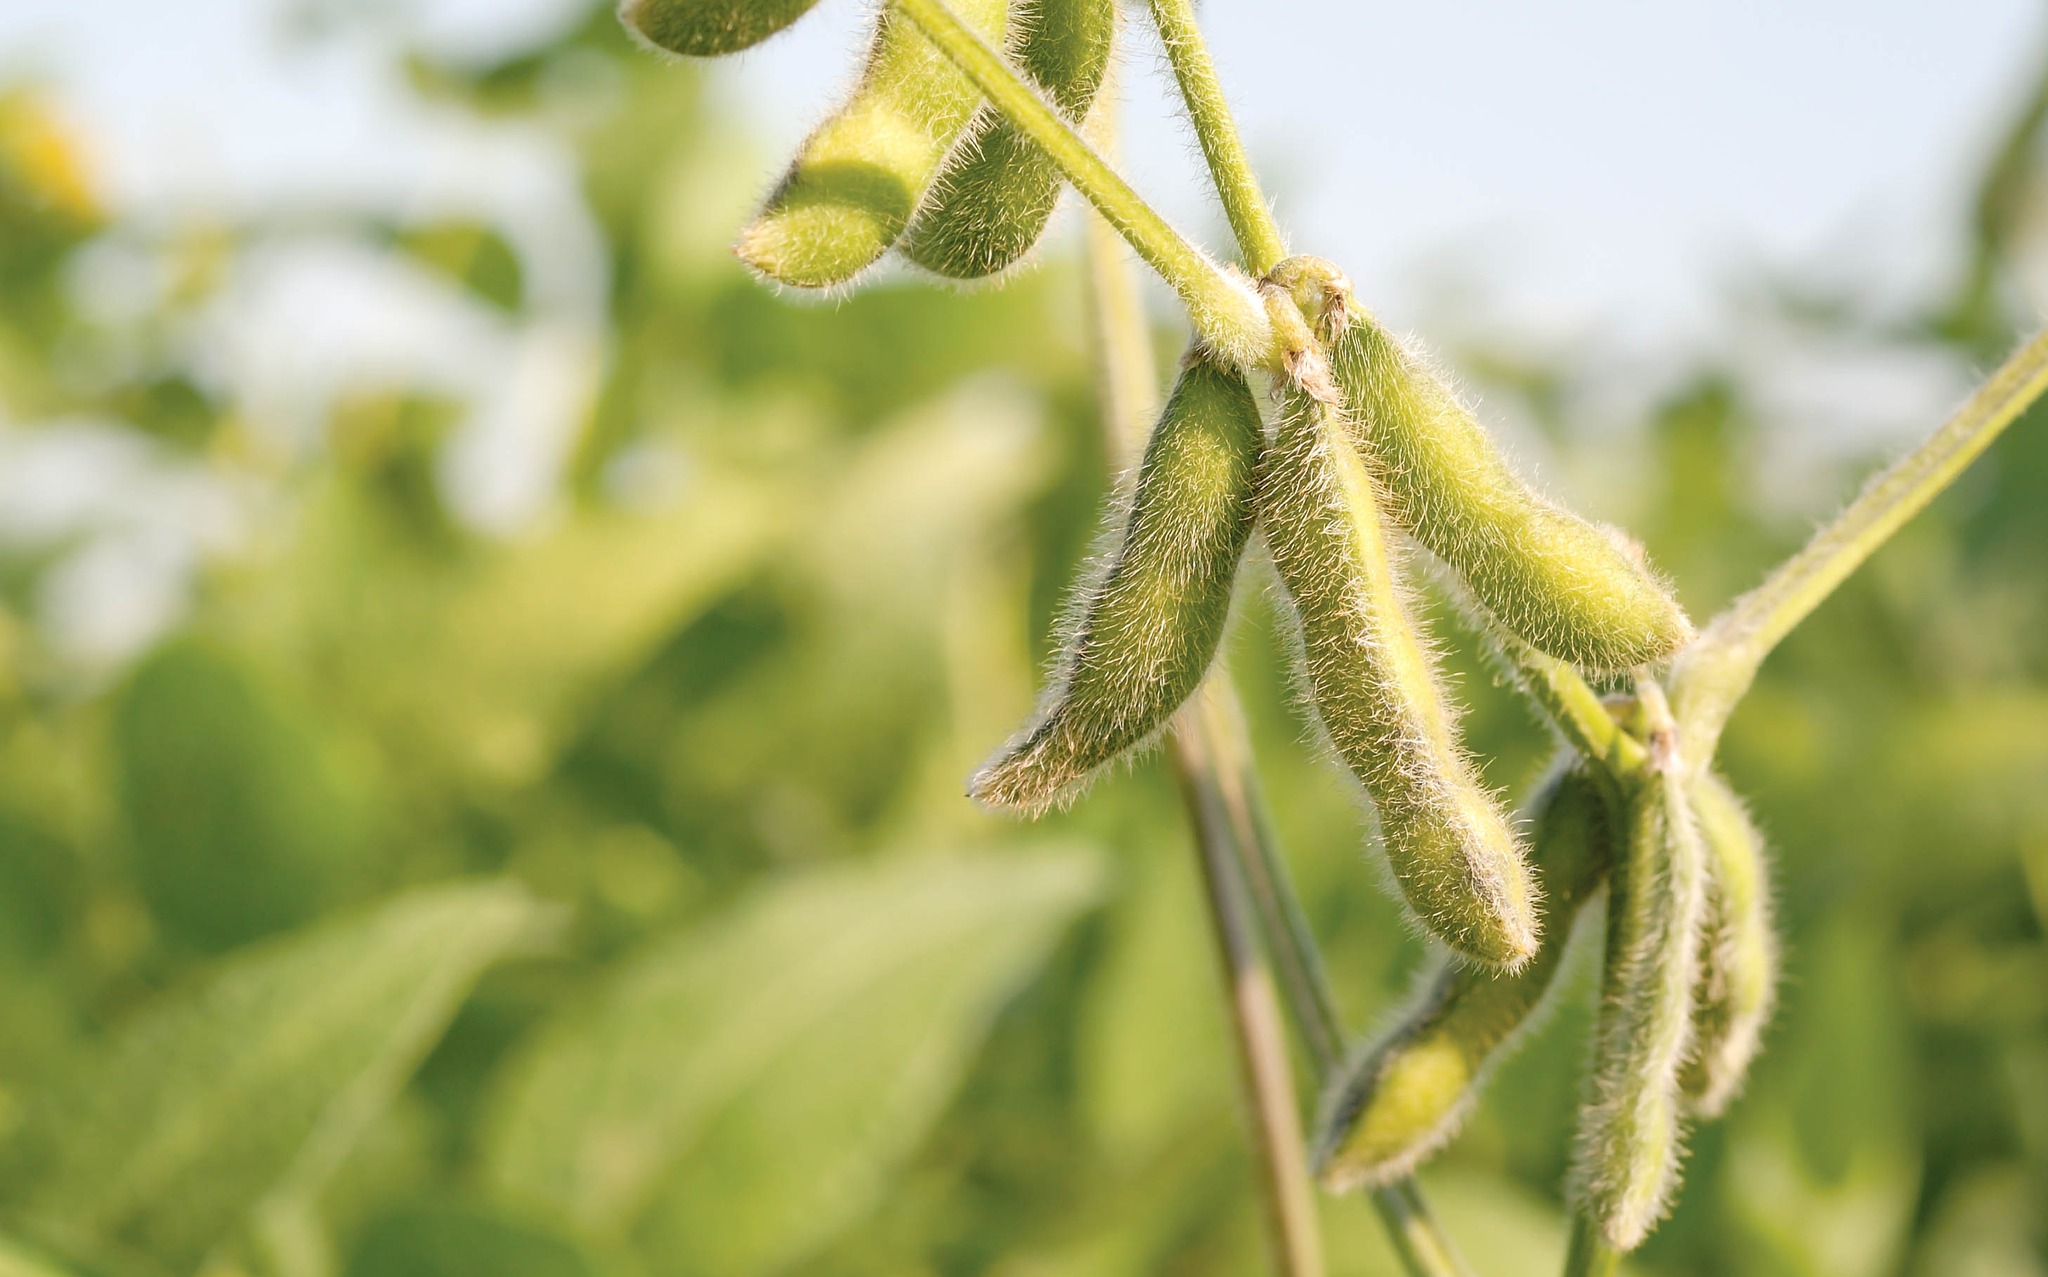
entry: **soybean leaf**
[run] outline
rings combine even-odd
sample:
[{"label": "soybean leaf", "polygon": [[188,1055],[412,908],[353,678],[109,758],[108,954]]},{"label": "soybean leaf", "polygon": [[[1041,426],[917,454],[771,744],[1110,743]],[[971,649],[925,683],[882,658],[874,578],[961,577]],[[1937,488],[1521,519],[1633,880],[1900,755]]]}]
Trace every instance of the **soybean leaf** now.
[{"label": "soybean leaf", "polygon": [[486,1180],[510,1200],[559,1212],[600,1237],[637,1237],[656,1271],[701,1274],[761,1273],[802,1256],[868,1209],[941,1112],[1004,999],[1037,967],[1065,923],[1097,893],[1097,862],[1091,855],[1070,853],[913,860],[810,871],[769,885],[711,927],[674,937],[631,962],[601,993],[542,1032],[510,1069],[487,1137]]},{"label": "soybean leaf", "polygon": [[93,1265],[132,1271],[190,1272],[224,1242],[267,1195],[316,1187],[434,1043],[480,972],[536,927],[542,912],[520,888],[498,881],[418,889],[368,914],[298,932],[231,957],[198,986],[166,997],[117,1030],[95,1057],[83,1061],[40,1114],[29,1144],[35,1184],[23,1213],[33,1235]]}]

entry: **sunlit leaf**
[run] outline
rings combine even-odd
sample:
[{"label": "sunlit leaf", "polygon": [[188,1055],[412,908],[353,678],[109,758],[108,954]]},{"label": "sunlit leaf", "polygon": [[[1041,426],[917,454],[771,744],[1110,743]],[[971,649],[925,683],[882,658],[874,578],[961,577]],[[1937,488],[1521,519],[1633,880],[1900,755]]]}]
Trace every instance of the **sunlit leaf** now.
[{"label": "sunlit leaf", "polygon": [[510,1199],[543,1203],[601,1234],[639,1234],[650,1264],[661,1272],[735,1274],[766,1271],[815,1247],[868,1208],[944,1107],[997,1007],[1036,967],[1064,925],[1095,894],[1095,861],[1079,852],[962,859],[911,859],[814,871],[776,882],[709,928],[680,935],[636,959],[603,992],[550,1027],[514,1066],[487,1143],[486,1178]]}]

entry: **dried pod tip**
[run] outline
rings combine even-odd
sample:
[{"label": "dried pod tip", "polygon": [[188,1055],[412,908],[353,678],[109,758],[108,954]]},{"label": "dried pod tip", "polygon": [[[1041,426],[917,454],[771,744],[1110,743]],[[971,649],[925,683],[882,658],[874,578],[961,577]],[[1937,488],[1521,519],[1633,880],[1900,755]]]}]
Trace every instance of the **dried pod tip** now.
[{"label": "dried pod tip", "polygon": [[617,15],[630,34],[654,49],[684,56],[707,57],[729,54],[749,48],[795,22],[814,6],[818,0],[622,0]]}]

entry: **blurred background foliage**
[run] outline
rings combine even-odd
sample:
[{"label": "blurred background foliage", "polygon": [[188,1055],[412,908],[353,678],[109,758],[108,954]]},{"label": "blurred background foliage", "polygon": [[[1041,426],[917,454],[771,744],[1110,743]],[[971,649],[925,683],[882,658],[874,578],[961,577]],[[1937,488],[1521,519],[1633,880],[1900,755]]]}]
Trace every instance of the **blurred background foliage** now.
[{"label": "blurred background foliage", "polygon": [[[983,816],[960,796],[964,774],[1028,710],[1059,598],[1090,543],[1105,485],[1080,272],[1065,248],[1000,291],[953,292],[895,275],[827,306],[771,295],[724,252],[767,162],[704,106],[694,71],[632,52],[602,9],[566,36],[491,66],[417,58],[404,70],[423,101],[550,134],[571,154],[600,249],[582,318],[512,223],[492,213],[411,221],[331,209],[231,224],[138,223],[100,207],[88,153],[31,84],[0,98],[0,1275],[345,1277],[1243,1273],[1261,1264],[1261,1226],[1196,876],[1172,785],[1150,762],[1030,829]],[[1785,646],[1730,729],[1724,762],[1775,843],[1789,980],[1767,1055],[1729,1122],[1701,1132],[1681,1208],[1635,1263],[1641,1273],[2040,1277],[2048,1253],[2048,413],[2035,412]],[[1783,475],[1776,446],[1803,426],[1763,410],[1747,352],[1783,342],[1964,370],[1989,365],[2033,312],[2027,262],[2044,248],[2043,96],[2022,106],[1986,169],[1962,279],[1905,314],[1801,277],[1761,281],[1738,308],[1746,339],[1658,370],[1620,428],[1574,425],[1611,369],[1583,353],[1452,336],[1450,356],[1560,490],[1638,531],[1702,617],[1760,575],[1878,459],[1868,453]],[[499,335],[560,333],[570,431],[542,442],[548,499],[509,524],[464,508],[463,473],[477,465],[475,388],[375,368],[312,390],[298,421],[220,375],[220,318],[270,256],[307,244],[392,273]],[[1399,999],[1421,957],[1361,856],[1357,801],[1296,725],[1268,601],[1250,591],[1231,647],[1286,844],[1350,1017],[1366,1027]],[[1591,988],[1582,959],[1550,1024],[1502,1071],[1470,1131],[1423,1177],[1450,1229],[1486,1277],[1552,1271],[1563,1248],[1558,1196]],[[1459,638],[1451,656],[1491,782],[1525,787],[1545,761],[1545,737]],[[1395,1271],[1362,1203],[1324,1204],[1334,1273]],[[98,626],[169,579],[175,600],[124,646]]]}]

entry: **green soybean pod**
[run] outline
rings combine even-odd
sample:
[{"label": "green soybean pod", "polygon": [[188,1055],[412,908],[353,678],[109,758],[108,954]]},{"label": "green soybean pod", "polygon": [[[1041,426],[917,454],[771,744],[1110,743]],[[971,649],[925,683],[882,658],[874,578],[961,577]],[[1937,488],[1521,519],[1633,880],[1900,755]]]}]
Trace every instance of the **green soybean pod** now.
[{"label": "green soybean pod", "polygon": [[1693,631],[1676,599],[1627,540],[1548,502],[1514,474],[1482,426],[1452,392],[1370,316],[1353,315],[1333,344],[1333,363],[1367,452],[1378,460],[1396,521],[1461,576],[1471,595],[1496,622],[1540,650],[1593,673],[1625,670],[1670,655]]},{"label": "green soybean pod", "polygon": [[[1041,237],[1063,187],[1063,177],[1050,156],[1009,121],[986,108],[949,157],[928,199],[908,229],[901,249],[911,261],[943,277],[977,279],[1005,270],[1021,259]],[[1014,9],[1011,20],[1017,61],[1064,116],[1077,126],[1085,119],[1109,65],[1117,19],[1114,0],[1027,0]]]},{"label": "green soybean pod", "polygon": [[1466,760],[1435,673],[1433,656],[1419,636],[1398,580],[1377,489],[1340,410],[1295,380],[1282,391],[1281,408],[1260,483],[1260,524],[1298,623],[1308,691],[1331,744],[1374,801],[1391,876],[1421,925],[1456,952],[1487,965],[1513,969],[1525,962],[1537,948],[1536,888],[1516,836]]},{"label": "green soybean pod", "polygon": [[[883,8],[865,70],[849,101],[812,132],[759,215],[741,232],[736,251],[745,262],[777,282],[811,289],[846,283],[875,262],[896,242],[927,193],[947,153],[982,101],[979,89],[895,8]],[[1007,0],[956,0],[955,11],[992,42],[1001,43],[1006,21]]]},{"label": "green soybean pod", "polygon": [[1445,962],[1436,969],[1411,1007],[1359,1054],[1326,1094],[1315,1144],[1316,1172],[1333,1193],[1383,1184],[1408,1174],[1457,1134],[1493,1066],[1506,1057],[1535,1016],[1562,963],[1567,923],[1599,889],[1614,849],[1614,816],[1598,783],[1581,769],[1558,767],[1532,797],[1532,857],[1546,892],[1547,940],[1526,967],[1511,976]]},{"label": "green soybean pod", "polygon": [[1666,1211],[1680,1175],[1683,1116],[1679,1078],[1692,1043],[1692,996],[1698,971],[1699,932],[1705,896],[1702,840],[1677,766],[1654,767],[1629,796],[1626,843],[1611,880],[1606,959],[1589,1084],[1580,1112],[1570,1180],[1576,1203],[1612,1248],[1634,1250]]},{"label": "green soybean pod", "polygon": [[747,49],[790,25],[814,7],[818,0],[622,0],[617,11],[621,22],[632,35],[656,49],[682,55],[704,57],[724,55]]},{"label": "green soybean pod", "polygon": [[1710,1119],[1721,1115],[1740,1090],[1774,1006],[1778,966],[1778,945],[1772,921],[1763,840],[1738,797],[1719,776],[1706,772],[1692,782],[1691,797],[1707,856],[1707,911],[1702,933],[1701,973],[1696,994],[1694,1052],[1681,1081],[1695,1114]]},{"label": "green soybean pod", "polygon": [[969,794],[989,806],[1035,814],[1070,798],[1097,770],[1151,739],[1200,683],[1212,662],[1227,621],[1238,563],[1253,527],[1262,428],[1257,404],[1241,374],[1197,352],[1190,355],[1152,432],[1110,553],[1070,606],[1063,655],[1034,720],[971,778]]}]

